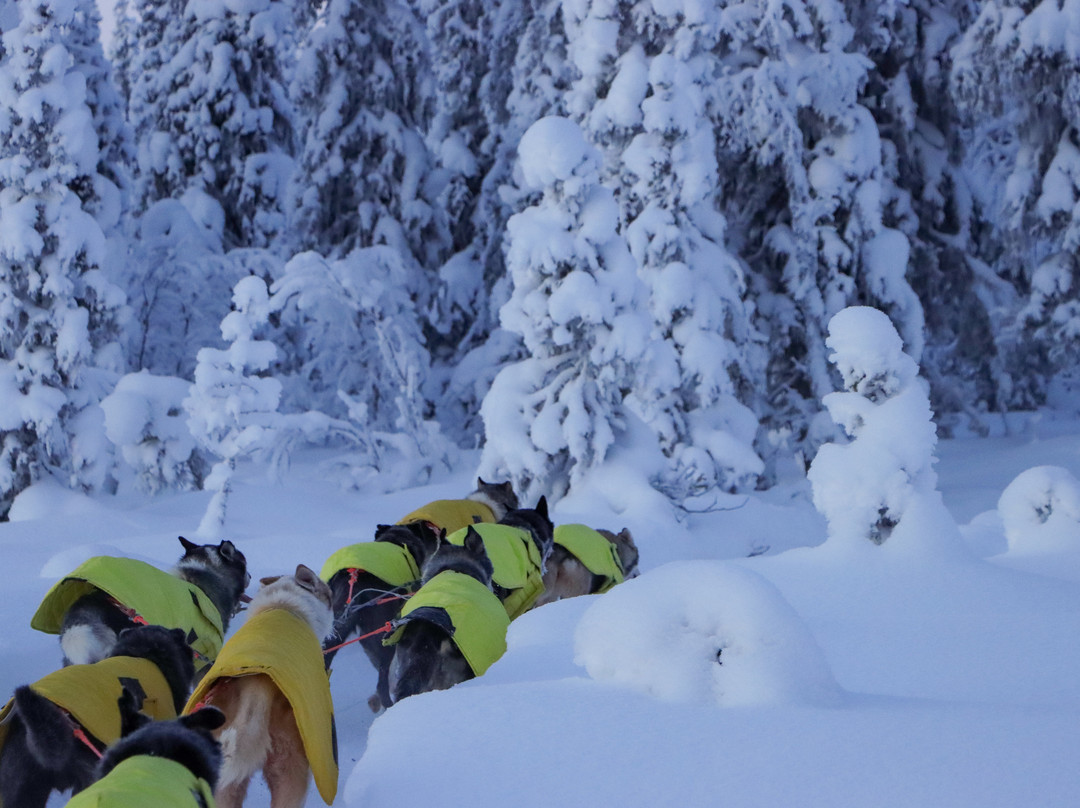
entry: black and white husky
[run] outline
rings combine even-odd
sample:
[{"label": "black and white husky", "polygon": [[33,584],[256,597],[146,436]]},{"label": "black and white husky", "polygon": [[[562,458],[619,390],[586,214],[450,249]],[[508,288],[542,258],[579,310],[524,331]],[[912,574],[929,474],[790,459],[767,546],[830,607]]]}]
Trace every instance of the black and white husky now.
[{"label": "black and white husky", "polygon": [[[216,544],[198,545],[181,536],[179,540],[185,551],[172,571],[177,577],[194,585],[203,591],[220,613],[223,632],[227,631],[230,619],[238,610],[250,579],[244,555],[228,539]],[[100,590],[95,590],[78,599],[64,615],[60,630],[60,644],[66,664],[89,664],[109,656],[120,632],[139,624],[127,611],[120,608],[108,594]]]},{"label": "black and white husky", "polygon": [[502,524],[518,528],[529,533],[540,554],[542,570],[552,552],[554,541],[554,525],[549,516],[546,497],[541,496],[534,508],[519,508],[508,511],[498,522]]},{"label": "black and white husky", "polygon": [[513,489],[512,484],[508,481],[501,483],[489,483],[478,477],[476,489],[465,498],[487,505],[490,508],[496,521],[500,521],[507,512],[519,508],[519,500]]},{"label": "black and white husky", "polygon": [[[0,752],[0,802],[7,808],[42,808],[52,791],[81,790],[91,782],[98,757],[97,747],[104,746],[103,740],[88,737],[83,742],[75,731],[86,731],[72,715],[27,684],[15,690],[10,712],[5,723],[6,734]],[[155,626],[143,626],[123,631],[114,647],[114,656],[144,658],[154,663],[162,673],[172,696],[174,714],[178,714],[186,703],[194,670],[191,650],[186,643],[183,631]],[[121,737],[134,731],[151,720],[140,712],[145,692],[137,678],[122,681],[122,691],[116,703]],[[78,674],[86,668],[73,668],[63,672],[77,684],[83,681]],[[88,692],[80,702],[94,699],[94,693]]]},{"label": "black and white husky", "polygon": [[[404,627],[392,648],[393,654],[389,674],[391,697],[394,703],[406,697],[429,691],[445,689],[474,677],[475,673],[454,639],[455,627],[445,609],[420,606],[408,614],[402,621]],[[414,597],[423,600],[424,586],[444,573],[457,573],[476,580],[491,593],[493,568],[482,539],[475,531],[469,530],[463,545],[442,542],[423,568],[422,586]],[[506,614],[492,592],[491,598],[501,616]]]}]

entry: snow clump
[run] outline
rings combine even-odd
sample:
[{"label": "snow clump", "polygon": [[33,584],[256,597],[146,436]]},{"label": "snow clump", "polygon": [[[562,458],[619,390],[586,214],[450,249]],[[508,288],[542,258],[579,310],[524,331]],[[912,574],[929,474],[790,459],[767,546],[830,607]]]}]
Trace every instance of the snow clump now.
[{"label": "snow clump", "polygon": [[1030,468],[1021,473],[1006,487],[998,501],[997,509],[1001,519],[1010,551],[1029,553],[1047,552],[1080,548],[1080,482],[1064,467],[1047,465]]}]

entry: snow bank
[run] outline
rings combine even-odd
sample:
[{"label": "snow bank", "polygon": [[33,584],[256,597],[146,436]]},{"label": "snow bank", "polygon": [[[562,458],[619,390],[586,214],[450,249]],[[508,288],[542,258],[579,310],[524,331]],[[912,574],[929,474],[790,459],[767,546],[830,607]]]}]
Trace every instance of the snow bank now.
[{"label": "snow bank", "polygon": [[601,598],[583,615],[576,632],[576,660],[595,679],[622,685],[668,702],[697,702],[731,706],[777,704],[834,705],[840,701],[840,691],[810,631],[775,587],[757,574],[720,562],[674,562],[620,585]]},{"label": "snow bank", "polygon": [[1074,550],[1080,552],[1080,482],[1064,467],[1045,465],[1028,469],[1018,475],[1002,493],[997,506],[1010,552],[1036,553]]}]

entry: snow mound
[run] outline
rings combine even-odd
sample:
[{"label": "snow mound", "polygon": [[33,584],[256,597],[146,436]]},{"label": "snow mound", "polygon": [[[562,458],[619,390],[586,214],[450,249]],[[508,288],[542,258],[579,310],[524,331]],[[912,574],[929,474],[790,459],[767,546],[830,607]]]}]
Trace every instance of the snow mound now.
[{"label": "snow mound", "polygon": [[1009,550],[1014,552],[1033,553],[1080,549],[1080,482],[1064,467],[1046,465],[1034,467],[1021,472],[1005,489],[999,499],[997,509],[1002,521]]},{"label": "snow mound", "polygon": [[583,176],[595,173],[599,165],[599,153],[588,144],[579,126],[569,119],[551,115],[533,123],[522,137],[518,149],[521,175],[525,188],[539,190],[560,181],[565,181],[576,175]]},{"label": "snow mound", "polygon": [[724,707],[775,704],[809,704],[827,707],[839,703],[841,692],[817,644],[804,623],[774,586],[758,575],[740,567],[720,562],[673,562],[620,585],[597,600],[580,620],[575,636],[576,660],[593,679],[619,684],[669,702],[713,703]]}]

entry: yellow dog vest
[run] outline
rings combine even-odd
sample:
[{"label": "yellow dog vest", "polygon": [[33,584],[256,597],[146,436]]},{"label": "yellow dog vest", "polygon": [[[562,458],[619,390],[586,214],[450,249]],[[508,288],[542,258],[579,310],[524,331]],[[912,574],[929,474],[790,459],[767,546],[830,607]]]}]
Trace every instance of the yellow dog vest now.
[{"label": "yellow dog vest", "polygon": [[554,530],[554,543],[562,546],[581,562],[590,572],[605,579],[604,584],[596,591],[605,592],[625,579],[615,545],[598,531],[582,524],[557,525]]},{"label": "yellow dog vest", "polygon": [[506,634],[509,624],[509,617],[497,597],[484,585],[468,575],[448,570],[438,574],[419,589],[406,604],[392,634],[384,640],[384,645],[393,645],[399,641],[409,620],[409,615],[420,607],[435,607],[445,611],[453,628],[452,640],[461,652],[476,676],[482,675],[506,650]]},{"label": "yellow dog vest", "polygon": [[203,669],[216,658],[224,638],[222,617],[214,604],[199,587],[142,561],[127,558],[99,556],[88,560],[55,584],[47,593],[31,621],[32,628],[48,633],[59,634],[64,615],[79,598],[97,589],[111,596],[124,606],[130,608],[149,624],[184,629],[189,643],[199,655],[196,659],[196,671]]},{"label": "yellow dog vest", "polygon": [[[485,523],[471,526],[481,535],[488,556],[494,567],[493,582],[511,592],[502,602],[511,620],[516,618],[533,606],[544,590],[542,561],[538,548],[527,531],[511,526],[493,523]],[[448,536],[446,541],[463,547],[468,528],[464,528]]]},{"label": "yellow dog vest", "polygon": [[496,521],[490,507],[482,503],[467,499],[459,500],[440,500],[434,501],[416,510],[399,520],[397,524],[406,524],[419,521],[426,521],[446,530],[447,533],[452,533],[466,526],[481,522],[488,523]]},{"label": "yellow dog vest", "polygon": [[257,674],[268,675],[292,706],[304,748],[318,791],[327,805],[332,804],[337,791],[338,773],[334,734],[332,700],[320,642],[306,621],[284,609],[269,609],[252,615],[226,643],[217,659],[190,697],[183,711],[190,714],[202,702],[218,679]]},{"label": "yellow dog vest", "polygon": [[171,759],[145,755],[136,755],[120,762],[104,777],[70,799],[65,808],[201,808],[204,804],[208,808],[214,808],[215,804],[211,788],[206,781],[196,777],[187,767]]},{"label": "yellow dog vest", "polygon": [[358,569],[371,574],[397,588],[419,580],[420,572],[412,555],[405,547],[391,542],[379,541],[369,541],[346,546],[334,552],[324,564],[319,577],[328,582],[337,572],[348,569]]},{"label": "yellow dog vest", "polygon": [[[121,717],[117,701],[122,694],[125,680],[135,680],[142,689],[144,696],[141,712],[156,720],[164,720],[176,717],[172,694],[166,679],[155,664],[143,658],[120,656],[108,658],[90,665],[71,665],[51,673],[29,686],[33,691],[46,698],[71,715],[101,747],[118,741],[121,734]],[[14,703],[12,698],[0,711],[0,750],[6,740]]]}]

